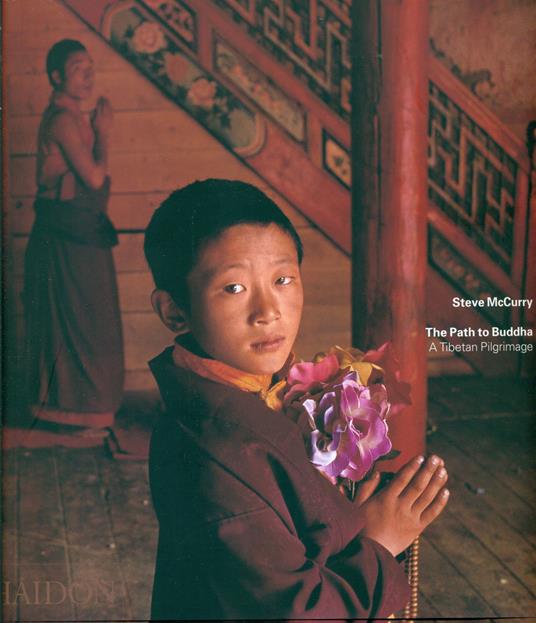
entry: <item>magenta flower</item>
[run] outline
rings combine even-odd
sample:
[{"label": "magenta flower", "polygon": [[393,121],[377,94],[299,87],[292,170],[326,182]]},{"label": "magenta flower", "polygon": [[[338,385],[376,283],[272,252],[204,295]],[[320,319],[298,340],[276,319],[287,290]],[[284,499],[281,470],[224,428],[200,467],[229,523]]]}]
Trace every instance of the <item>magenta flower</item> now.
[{"label": "magenta flower", "polygon": [[387,434],[388,430],[385,420],[389,407],[385,387],[379,384],[368,388],[358,382],[358,375],[353,371],[345,371],[343,375],[315,395],[307,394],[300,402],[307,413],[312,431],[310,435],[308,451],[311,462],[334,483],[339,476],[354,481],[361,480],[371,468],[378,458],[390,452],[392,446]]},{"label": "magenta flower", "polygon": [[313,394],[323,389],[327,383],[334,380],[340,373],[339,363],[335,355],[328,355],[318,363],[308,362],[295,363],[290,370],[287,378],[288,388],[284,401],[288,404],[293,400],[295,396],[302,394]]}]

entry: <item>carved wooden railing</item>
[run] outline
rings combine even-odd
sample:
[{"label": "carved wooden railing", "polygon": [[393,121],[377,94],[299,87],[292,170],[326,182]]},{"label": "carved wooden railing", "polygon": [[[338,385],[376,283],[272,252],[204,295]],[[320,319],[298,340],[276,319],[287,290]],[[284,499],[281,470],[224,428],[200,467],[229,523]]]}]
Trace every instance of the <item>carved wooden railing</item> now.
[{"label": "carved wooden railing", "polygon": [[[319,0],[301,4],[280,0],[195,0],[63,0],[71,8],[160,89],[322,229],[341,249],[350,254],[351,185],[350,146],[350,73],[351,0]],[[529,161],[524,145],[505,128],[466,87],[431,56],[430,63],[429,136],[429,280],[428,321],[439,327],[452,325],[452,296],[475,298],[488,296],[523,298],[527,290],[527,274]],[[520,308],[488,308],[458,312],[455,319],[460,326],[508,326],[526,321]],[[476,368],[494,372],[515,372],[517,356],[506,353],[490,356],[481,352],[464,354]]]},{"label": "carved wooden railing", "polygon": [[[492,297],[520,299],[530,296],[530,282],[527,277],[527,259],[529,236],[529,189],[530,163],[525,145],[506,128],[478,99],[435,59],[430,58],[429,139],[429,260],[431,268],[429,278],[428,320],[439,326],[452,326],[452,296],[474,299]],[[503,328],[522,325],[528,327],[531,321],[524,308],[516,307],[487,307],[457,311],[456,318],[458,326],[480,327],[488,329],[492,326]],[[518,356],[514,353],[500,353],[493,355],[479,351],[465,355],[477,368],[483,367],[490,372],[515,372]]]},{"label": "carved wooden railing", "polygon": [[[80,17],[172,100],[183,108],[247,165],[310,218],[347,253],[350,249],[350,164],[348,150],[342,147],[350,142],[348,121],[332,111],[317,95],[315,89],[304,89],[302,81],[282,63],[282,51],[272,54],[265,50],[216,4],[206,0],[92,0],[62,0]],[[349,23],[346,17],[344,36],[349,37]],[[346,96],[341,96],[341,111]],[[238,7],[249,3],[233,3]]]}]

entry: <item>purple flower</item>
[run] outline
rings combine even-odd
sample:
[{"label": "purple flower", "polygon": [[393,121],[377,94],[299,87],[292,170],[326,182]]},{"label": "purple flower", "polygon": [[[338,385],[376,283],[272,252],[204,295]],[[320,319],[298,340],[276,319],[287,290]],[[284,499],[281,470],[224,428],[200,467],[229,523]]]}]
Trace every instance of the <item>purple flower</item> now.
[{"label": "purple flower", "polygon": [[309,437],[308,453],[313,464],[333,482],[338,476],[355,481],[362,479],[371,468],[378,458],[390,452],[392,446],[387,434],[388,428],[385,419],[389,409],[385,387],[379,384],[367,387],[358,382],[358,375],[353,371],[348,371],[332,383],[324,386],[322,390],[314,395],[306,394],[300,402],[302,408],[306,411],[312,431]]}]

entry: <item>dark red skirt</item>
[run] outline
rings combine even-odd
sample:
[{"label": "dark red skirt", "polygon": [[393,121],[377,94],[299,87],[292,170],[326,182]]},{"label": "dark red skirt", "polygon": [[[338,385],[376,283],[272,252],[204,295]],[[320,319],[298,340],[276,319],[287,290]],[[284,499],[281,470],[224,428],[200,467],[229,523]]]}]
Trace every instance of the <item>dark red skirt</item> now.
[{"label": "dark red skirt", "polygon": [[[95,239],[89,244],[78,242],[61,235],[52,225],[53,206],[49,206],[46,218],[35,205],[37,214],[26,251],[25,263],[24,300],[26,331],[26,364],[28,401],[37,417],[58,423],[92,427],[110,426],[122,399],[124,373],[122,329],[114,264],[110,246],[94,246]],[[72,207],[75,211],[78,206],[74,202]]]}]

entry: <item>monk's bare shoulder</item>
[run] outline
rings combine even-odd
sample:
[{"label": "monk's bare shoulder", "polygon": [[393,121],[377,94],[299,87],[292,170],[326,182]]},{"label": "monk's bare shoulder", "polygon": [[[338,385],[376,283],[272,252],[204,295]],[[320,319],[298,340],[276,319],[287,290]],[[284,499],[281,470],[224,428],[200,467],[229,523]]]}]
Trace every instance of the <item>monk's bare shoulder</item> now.
[{"label": "monk's bare shoulder", "polygon": [[43,119],[42,130],[42,135],[48,142],[56,142],[60,144],[74,140],[79,139],[80,135],[80,120],[76,114],[68,110],[64,110],[54,111]]}]

